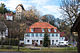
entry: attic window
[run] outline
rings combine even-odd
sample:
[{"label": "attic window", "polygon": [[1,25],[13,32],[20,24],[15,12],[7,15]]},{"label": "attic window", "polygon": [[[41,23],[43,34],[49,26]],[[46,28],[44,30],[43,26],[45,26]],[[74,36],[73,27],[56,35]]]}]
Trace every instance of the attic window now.
[{"label": "attic window", "polygon": [[32,27],[31,32],[34,32],[34,29]]},{"label": "attic window", "polygon": [[51,32],[51,29],[48,29],[48,32]]},{"label": "attic window", "polygon": [[55,28],[54,31],[55,32],[57,32]]},{"label": "attic window", "polygon": [[44,29],[42,29],[42,32],[44,32]]}]

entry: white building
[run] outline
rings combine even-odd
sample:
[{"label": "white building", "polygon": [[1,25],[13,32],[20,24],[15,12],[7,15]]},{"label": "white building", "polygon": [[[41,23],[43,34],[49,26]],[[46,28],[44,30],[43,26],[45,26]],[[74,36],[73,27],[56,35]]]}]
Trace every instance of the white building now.
[{"label": "white building", "polygon": [[37,22],[33,24],[28,28],[26,29],[26,33],[24,35],[24,44],[27,45],[34,45],[36,42],[38,45],[42,45],[43,43],[44,36],[45,32],[45,30],[47,30],[49,37],[50,41],[50,45],[58,45],[60,40],[64,40],[65,39],[60,37],[60,33],[58,29],[55,27],[46,22]]},{"label": "white building", "polygon": [[13,21],[13,15],[10,13],[6,13],[6,20],[10,20]]}]

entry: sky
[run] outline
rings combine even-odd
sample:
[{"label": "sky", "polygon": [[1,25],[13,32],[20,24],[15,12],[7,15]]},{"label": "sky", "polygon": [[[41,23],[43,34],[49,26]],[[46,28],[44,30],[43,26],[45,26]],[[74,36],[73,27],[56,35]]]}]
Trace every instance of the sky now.
[{"label": "sky", "polygon": [[25,10],[32,6],[34,6],[42,15],[49,14],[53,15],[55,18],[60,18],[61,17],[61,13],[59,12],[61,12],[60,5],[60,0],[0,0],[0,3],[4,3],[6,6],[6,8],[12,11],[15,11],[16,6],[19,4],[23,4],[23,5],[25,9]]}]

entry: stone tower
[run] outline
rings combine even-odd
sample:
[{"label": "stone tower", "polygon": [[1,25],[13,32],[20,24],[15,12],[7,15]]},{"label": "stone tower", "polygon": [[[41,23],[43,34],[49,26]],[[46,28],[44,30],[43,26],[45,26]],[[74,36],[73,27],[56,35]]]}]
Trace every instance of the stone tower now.
[{"label": "stone tower", "polygon": [[16,19],[19,20],[23,17],[23,13],[25,9],[24,8],[22,4],[19,4],[16,8]]}]

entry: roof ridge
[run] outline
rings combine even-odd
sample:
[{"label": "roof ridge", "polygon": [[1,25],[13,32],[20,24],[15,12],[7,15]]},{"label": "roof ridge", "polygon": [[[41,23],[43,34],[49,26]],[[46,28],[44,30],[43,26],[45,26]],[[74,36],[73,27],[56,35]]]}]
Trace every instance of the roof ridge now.
[{"label": "roof ridge", "polygon": [[53,28],[57,29],[57,28],[46,22],[37,22],[33,24],[28,28]]}]

